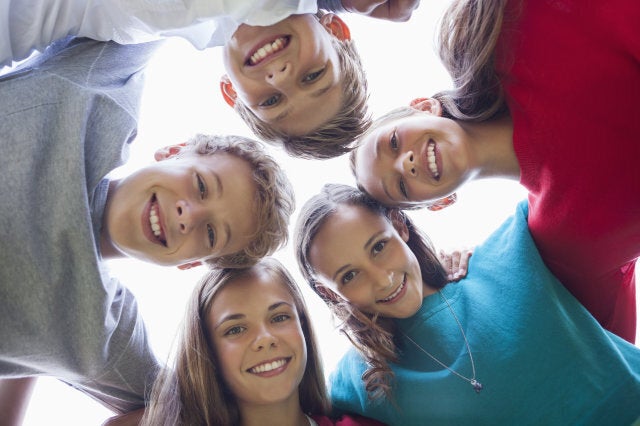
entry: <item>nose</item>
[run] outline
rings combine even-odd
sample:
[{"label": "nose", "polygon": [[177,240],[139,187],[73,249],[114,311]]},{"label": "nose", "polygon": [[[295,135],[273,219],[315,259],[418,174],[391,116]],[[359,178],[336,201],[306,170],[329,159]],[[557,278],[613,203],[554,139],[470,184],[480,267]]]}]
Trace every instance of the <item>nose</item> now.
[{"label": "nose", "polygon": [[392,286],[393,282],[394,272],[387,270],[383,268],[375,268],[372,272],[372,277],[374,282],[377,287],[384,289]]},{"label": "nose", "polygon": [[396,161],[396,168],[398,172],[406,176],[408,175],[416,177],[417,171],[415,161],[415,154],[411,151],[409,151],[400,155],[399,155]]},{"label": "nose", "polygon": [[264,326],[259,328],[255,338],[252,343],[252,347],[254,351],[259,351],[268,348],[277,347],[278,339],[270,331],[267,327]]},{"label": "nose", "polygon": [[267,70],[266,79],[269,84],[276,87],[284,85],[290,78],[293,73],[293,65],[289,61],[284,63],[274,63],[272,67]]},{"label": "nose", "polygon": [[196,203],[191,203],[186,200],[178,200],[175,206],[179,231],[182,234],[188,234],[193,229],[197,227],[204,219],[204,208]]}]

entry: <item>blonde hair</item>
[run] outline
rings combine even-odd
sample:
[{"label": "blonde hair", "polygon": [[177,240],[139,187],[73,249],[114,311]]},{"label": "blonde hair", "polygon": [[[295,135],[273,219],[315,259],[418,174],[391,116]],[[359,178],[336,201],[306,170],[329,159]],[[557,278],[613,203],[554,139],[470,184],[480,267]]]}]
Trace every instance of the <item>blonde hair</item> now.
[{"label": "blonde hair", "polygon": [[315,270],[310,261],[309,253],[314,240],[323,225],[328,221],[341,205],[363,207],[375,214],[390,220],[392,214],[400,215],[407,226],[409,234],[407,245],[417,258],[424,281],[434,288],[440,288],[447,284],[446,274],[428,237],[416,228],[411,220],[399,210],[385,207],[357,189],[346,185],[326,184],[320,193],[308,200],[301,209],[295,231],[295,248],[297,262],[303,276],[313,290],[327,305],[332,312],[341,322],[341,331],[348,338],[365,360],[368,367],[362,377],[367,392],[370,398],[391,397],[391,385],[394,375],[389,363],[397,361],[398,353],[397,343],[394,339],[395,323],[393,319],[365,313],[325,288],[320,290]]},{"label": "blonde hair", "polygon": [[150,401],[141,424],[152,426],[199,425],[214,426],[233,426],[239,424],[240,416],[235,397],[225,383],[216,361],[215,348],[211,340],[207,320],[212,303],[221,290],[239,279],[261,271],[266,271],[283,285],[292,296],[306,342],[307,362],[304,374],[298,389],[301,408],[306,413],[325,415],[329,412],[330,406],[327,395],[319,350],[307,308],[300,290],[285,267],[275,259],[265,258],[249,269],[230,268],[209,271],[195,287],[187,306],[174,367],[165,369],[158,377],[153,386]]},{"label": "blonde hair", "polygon": [[207,259],[206,263],[213,268],[236,267],[245,267],[251,265],[261,258],[271,254],[281,247],[285,245],[288,239],[288,226],[290,217],[295,207],[295,200],[292,186],[283,170],[272,157],[268,155],[259,143],[248,138],[233,135],[219,136],[198,134],[186,143],[184,148],[178,153],[177,157],[183,157],[189,155],[214,155],[218,153],[227,153],[238,157],[248,162],[251,167],[253,179],[257,186],[254,202],[253,212],[256,216],[258,227],[251,241],[247,247],[235,253],[216,258]]},{"label": "blonde hair", "polygon": [[440,92],[434,96],[443,106],[443,116],[470,121],[485,121],[505,113],[507,109],[501,84],[495,69],[495,48],[502,29],[506,0],[455,0],[446,11],[441,21],[438,36],[439,56],[454,81],[454,89]]},{"label": "blonde hair", "polygon": [[[331,37],[331,42],[339,57],[343,94],[341,109],[334,117],[320,127],[305,135],[296,136],[277,130],[258,118],[238,97],[235,101],[235,110],[256,136],[263,140],[276,146],[281,146],[290,156],[307,159],[327,159],[336,157],[349,152],[354,148],[354,143],[367,129],[372,124],[367,105],[368,97],[367,81],[360,57],[353,40],[341,40],[335,37]],[[317,16],[321,17],[325,13],[321,11]]]}]

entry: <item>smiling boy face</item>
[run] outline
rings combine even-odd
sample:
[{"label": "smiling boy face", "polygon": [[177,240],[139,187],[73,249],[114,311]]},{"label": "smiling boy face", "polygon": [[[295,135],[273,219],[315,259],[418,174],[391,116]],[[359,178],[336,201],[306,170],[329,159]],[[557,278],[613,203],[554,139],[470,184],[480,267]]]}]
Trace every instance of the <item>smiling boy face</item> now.
[{"label": "smiling boy face", "polygon": [[221,86],[224,98],[232,105],[238,98],[261,120],[280,131],[292,135],[300,136],[309,133],[328,121],[337,114],[341,106],[343,95],[340,61],[335,48],[332,44],[331,37],[348,38],[348,29],[340,19],[331,13],[323,16],[320,21],[313,14],[294,15],[269,27],[240,26],[232,38],[224,47],[224,61],[229,79],[224,77]]},{"label": "smiling boy face", "polygon": [[112,182],[104,218],[103,238],[108,238],[110,243],[123,254],[161,265],[172,266],[213,257],[218,257],[238,252],[247,246],[257,229],[257,219],[253,213],[254,201],[257,187],[252,177],[252,170],[246,161],[234,155],[226,153],[218,153],[211,155],[190,155],[175,159],[169,159],[144,168],[121,180]]}]

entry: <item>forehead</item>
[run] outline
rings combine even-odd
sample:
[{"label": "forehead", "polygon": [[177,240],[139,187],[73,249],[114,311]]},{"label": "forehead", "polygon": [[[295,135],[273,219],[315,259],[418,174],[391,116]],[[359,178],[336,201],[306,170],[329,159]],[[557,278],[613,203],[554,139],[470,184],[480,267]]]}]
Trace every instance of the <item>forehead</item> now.
[{"label": "forehead", "polygon": [[[314,257],[317,258],[327,253],[332,252],[336,249],[344,249],[353,245],[364,246],[364,244],[372,234],[390,225],[389,221],[384,217],[374,213],[362,206],[346,205],[340,205],[336,211],[326,218],[325,222],[320,227],[310,246],[310,261],[315,264]],[[330,246],[331,250],[327,250]]]},{"label": "forehead", "polygon": [[284,302],[295,307],[294,299],[281,277],[277,274],[262,270],[245,273],[228,282],[219,291],[212,302],[209,317],[214,321],[227,315],[238,314],[248,315],[266,310],[275,303]]}]

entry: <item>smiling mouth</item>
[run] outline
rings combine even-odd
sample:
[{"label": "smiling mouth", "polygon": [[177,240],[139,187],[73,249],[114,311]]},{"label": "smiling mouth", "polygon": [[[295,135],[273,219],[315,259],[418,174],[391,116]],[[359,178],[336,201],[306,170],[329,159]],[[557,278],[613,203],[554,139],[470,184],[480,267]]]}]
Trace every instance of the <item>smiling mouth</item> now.
[{"label": "smiling mouth", "polygon": [[428,143],[427,150],[427,162],[428,168],[432,176],[436,180],[440,180],[440,174],[438,168],[436,156],[436,145],[434,140],[430,139]]},{"label": "smiling mouth", "polygon": [[267,58],[281,51],[287,47],[290,41],[290,36],[280,36],[273,40],[264,44],[253,51],[245,63],[246,65],[253,66],[257,65],[263,61]]},{"label": "smiling mouth", "polygon": [[166,236],[162,227],[160,223],[160,219],[158,213],[159,207],[157,201],[155,193],[151,199],[150,203],[151,203],[149,214],[149,225],[152,233],[156,240],[162,245],[167,247]]},{"label": "smiling mouth", "polygon": [[272,361],[263,363],[250,368],[246,371],[253,374],[258,374],[267,373],[282,367],[290,362],[291,358],[282,358]]},{"label": "smiling mouth", "polygon": [[406,284],[406,279],[407,277],[406,272],[403,277],[403,280],[396,290],[390,295],[387,297],[383,299],[378,300],[377,303],[387,303],[393,301],[402,291],[405,288]]}]

